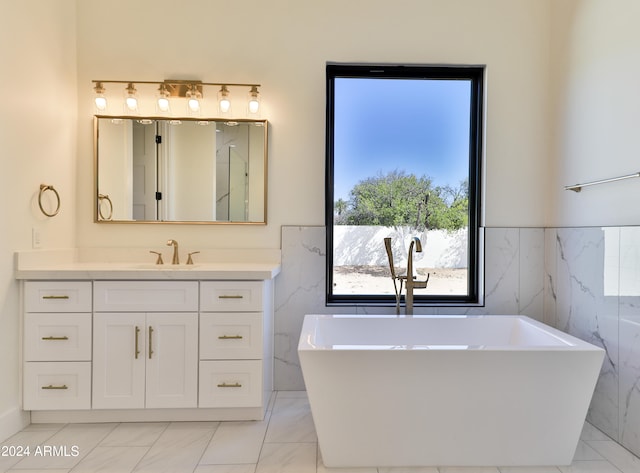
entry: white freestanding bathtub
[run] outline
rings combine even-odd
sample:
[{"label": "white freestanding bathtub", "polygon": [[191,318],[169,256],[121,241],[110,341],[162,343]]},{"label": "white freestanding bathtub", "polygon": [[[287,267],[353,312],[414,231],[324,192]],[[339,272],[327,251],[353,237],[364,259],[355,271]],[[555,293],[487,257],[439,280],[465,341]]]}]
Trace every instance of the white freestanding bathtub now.
[{"label": "white freestanding bathtub", "polygon": [[418,316],[408,317],[380,316],[307,315],[304,320],[298,351],[323,461],[326,467],[478,466],[569,465],[572,461],[604,355],[603,350],[524,316]]}]

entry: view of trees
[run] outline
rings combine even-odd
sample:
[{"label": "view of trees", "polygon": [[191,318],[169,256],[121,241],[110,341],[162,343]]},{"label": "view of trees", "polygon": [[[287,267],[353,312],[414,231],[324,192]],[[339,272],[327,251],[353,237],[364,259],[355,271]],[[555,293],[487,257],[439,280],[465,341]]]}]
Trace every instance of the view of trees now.
[{"label": "view of trees", "polygon": [[419,177],[397,170],[365,179],[356,184],[350,192],[349,200],[338,199],[334,205],[334,224],[339,225],[351,225],[410,226],[423,230],[432,229],[456,230],[468,225],[468,181],[462,181],[456,189],[450,186],[433,186],[431,179],[425,176]]}]

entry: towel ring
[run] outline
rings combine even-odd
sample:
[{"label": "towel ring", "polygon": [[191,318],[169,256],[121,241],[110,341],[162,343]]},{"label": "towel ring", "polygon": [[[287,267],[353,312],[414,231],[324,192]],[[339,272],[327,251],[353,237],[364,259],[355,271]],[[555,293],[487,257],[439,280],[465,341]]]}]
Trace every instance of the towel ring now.
[{"label": "towel ring", "polygon": [[[98,194],[98,214],[100,219],[103,220],[111,220],[113,215],[113,204],[109,196],[105,194]],[[102,211],[102,204],[105,199],[109,204],[109,212],[107,216],[105,217]]]},{"label": "towel ring", "polygon": [[[40,190],[38,198],[38,203],[39,207],[43,214],[49,217],[53,217],[57,215],[60,209],[61,202],[60,201],[60,197],[58,193],[53,186],[49,185],[41,184],[40,186]],[[49,190],[51,191],[56,195],[57,205],[55,210],[51,213],[47,212],[43,207],[42,202],[42,197],[44,193]]]}]

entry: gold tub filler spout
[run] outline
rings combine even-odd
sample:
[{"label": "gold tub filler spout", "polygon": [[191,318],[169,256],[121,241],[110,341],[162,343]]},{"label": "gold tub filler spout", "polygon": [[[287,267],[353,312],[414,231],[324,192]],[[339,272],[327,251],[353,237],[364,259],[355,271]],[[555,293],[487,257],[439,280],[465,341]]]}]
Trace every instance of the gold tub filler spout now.
[{"label": "gold tub filler spout", "polygon": [[[414,289],[421,289],[426,288],[429,280],[430,273],[425,281],[417,281],[413,275],[413,257],[414,247],[416,253],[422,252],[421,240],[417,237],[413,237],[409,246],[407,261],[407,270],[406,275],[398,275],[395,271],[390,237],[385,237],[384,243],[389,262],[390,271],[394,286],[396,301],[396,315],[400,315],[400,302],[404,283],[406,289],[405,304],[405,315],[413,315],[413,293]],[[399,281],[399,288],[397,283]]]}]

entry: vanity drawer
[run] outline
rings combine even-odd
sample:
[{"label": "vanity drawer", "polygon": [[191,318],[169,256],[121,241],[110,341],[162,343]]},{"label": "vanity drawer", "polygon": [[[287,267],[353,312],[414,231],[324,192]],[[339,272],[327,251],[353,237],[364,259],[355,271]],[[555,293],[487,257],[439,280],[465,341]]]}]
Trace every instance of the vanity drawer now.
[{"label": "vanity drawer", "polygon": [[206,360],[221,359],[262,359],[262,313],[251,313],[205,313],[200,315],[200,359]]},{"label": "vanity drawer", "polygon": [[90,409],[91,377],[91,362],[32,362],[24,364],[24,410],[67,410]]},{"label": "vanity drawer", "polygon": [[198,283],[193,281],[97,281],[94,284],[94,310],[98,312],[198,312]]},{"label": "vanity drawer", "polygon": [[262,311],[262,305],[263,281],[207,281],[201,282],[200,299],[200,311],[223,312],[241,312]]},{"label": "vanity drawer", "polygon": [[91,313],[74,313],[70,314],[50,313],[26,313],[25,318],[25,342],[24,349],[26,361],[91,361],[92,319]]},{"label": "vanity drawer", "polygon": [[51,281],[43,282],[27,281],[25,284],[25,312],[90,312],[92,308],[91,282],[83,281]]},{"label": "vanity drawer", "polygon": [[203,408],[226,407],[260,407],[262,402],[262,362],[258,360],[244,360],[240,361],[201,361],[199,375],[199,407]]}]

